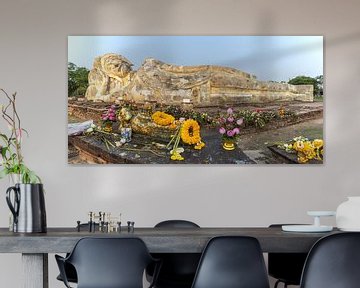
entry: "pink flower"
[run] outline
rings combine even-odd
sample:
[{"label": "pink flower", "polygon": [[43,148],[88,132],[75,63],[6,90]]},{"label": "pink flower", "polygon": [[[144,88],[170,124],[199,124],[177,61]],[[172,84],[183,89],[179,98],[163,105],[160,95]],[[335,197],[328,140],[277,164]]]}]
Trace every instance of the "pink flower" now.
[{"label": "pink flower", "polygon": [[239,118],[241,119],[238,119],[236,123],[239,125],[242,125],[243,123],[243,118]]},{"label": "pink flower", "polygon": [[110,121],[115,121],[115,117],[111,116],[109,118]]},{"label": "pink flower", "polygon": [[235,128],[232,130],[234,134],[238,135],[240,133],[240,129],[239,128]]},{"label": "pink flower", "polygon": [[233,114],[233,109],[232,108],[228,108],[227,111],[228,114]]},{"label": "pink flower", "polygon": [[235,135],[233,131],[234,130],[228,130],[227,133],[228,138],[229,137],[233,137]]},{"label": "pink flower", "polygon": [[226,131],[224,127],[221,127],[219,130],[220,135],[221,134],[225,134]]},{"label": "pink flower", "polygon": [[230,117],[227,118],[227,121],[231,123],[234,121],[234,118],[230,116]]}]

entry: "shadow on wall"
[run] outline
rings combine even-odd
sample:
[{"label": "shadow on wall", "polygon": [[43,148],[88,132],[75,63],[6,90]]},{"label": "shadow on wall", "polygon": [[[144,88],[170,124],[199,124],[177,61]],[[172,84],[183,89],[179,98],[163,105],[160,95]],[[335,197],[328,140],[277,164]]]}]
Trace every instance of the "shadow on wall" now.
[{"label": "shadow on wall", "polygon": [[[282,51],[277,50],[277,54],[273,54],[270,46],[267,53],[262,53],[261,57],[258,57],[259,53],[258,55],[255,50],[253,55],[247,56],[243,58],[239,59],[234,59],[230,61],[228,65],[233,65],[233,63],[249,64],[260,63],[264,64],[264,61],[268,65],[274,62],[270,60],[268,64],[267,62],[270,56],[271,60],[278,58],[282,58],[293,55],[298,53],[309,52],[319,47],[317,44],[312,43],[310,44],[300,45],[293,48],[288,48],[281,50]],[[326,49],[332,48],[336,46],[345,45],[351,44],[355,42],[360,41],[360,32],[354,33],[346,35],[328,39],[324,37],[324,50],[325,48],[325,42],[326,44]],[[259,42],[259,47],[261,46],[261,42]]]},{"label": "shadow on wall", "polygon": [[[275,63],[274,59],[279,60],[301,53],[311,52],[318,48],[318,43],[312,43],[301,45],[291,48],[285,48],[281,50],[277,49],[275,55],[270,42],[267,42],[267,53],[256,53],[259,52],[255,49],[251,55],[247,55],[241,58],[233,59],[226,64],[227,66],[231,66],[235,64],[238,66],[242,65],[243,66],[253,67],[257,65],[266,66],[268,71],[267,75],[275,75],[277,67],[273,64]],[[258,18],[258,31],[261,32],[258,36],[264,36],[266,35],[271,36],[276,35],[277,28],[274,21],[274,16],[267,11],[263,11]],[[326,49],[332,48],[335,46],[349,44],[360,41],[360,32],[353,32],[355,33],[346,34],[341,36],[328,39],[324,37],[324,51],[326,42]],[[261,39],[257,38],[256,40],[258,43],[259,50],[263,51],[263,45]],[[247,71],[251,72],[251,69]],[[319,34],[318,36],[323,36]]]},{"label": "shadow on wall", "polygon": [[[177,10],[178,1],[163,1],[164,5],[159,10],[158,7],[159,1],[140,1],[112,0],[110,1],[102,2],[96,10],[96,17],[94,22],[100,35],[122,36],[129,35],[139,36],[150,35],[159,35],[158,32],[163,26],[170,30],[174,25],[173,17]],[[144,30],[154,32],[141,33]]]}]

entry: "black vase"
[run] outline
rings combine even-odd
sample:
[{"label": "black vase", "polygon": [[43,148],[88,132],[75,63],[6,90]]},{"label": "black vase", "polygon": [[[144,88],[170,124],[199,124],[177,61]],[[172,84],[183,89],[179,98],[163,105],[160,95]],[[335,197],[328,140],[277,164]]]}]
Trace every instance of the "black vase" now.
[{"label": "black vase", "polygon": [[[6,192],[6,200],[9,207],[12,213],[14,218],[13,225],[13,231],[23,233],[43,233],[47,232],[46,215],[45,203],[43,185],[41,184],[15,184],[15,186],[8,188]],[[12,192],[15,194],[11,197]],[[12,203],[11,198],[14,198]]]}]

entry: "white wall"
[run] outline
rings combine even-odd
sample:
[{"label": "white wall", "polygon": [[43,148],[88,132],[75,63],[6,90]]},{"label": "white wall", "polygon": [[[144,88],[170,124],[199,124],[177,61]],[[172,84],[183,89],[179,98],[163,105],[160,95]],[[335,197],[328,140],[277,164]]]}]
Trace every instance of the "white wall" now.
[{"label": "white wall", "polygon": [[[355,0],[284,1],[252,0],[243,1],[229,0],[156,0],[150,1],[42,0],[0,0],[0,86],[10,92],[17,91],[20,112],[24,126],[31,134],[24,144],[24,152],[27,162],[42,178],[47,191],[46,197],[48,226],[73,226],[78,219],[85,220],[88,210],[104,210],[123,213],[124,220],[133,219],[137,226],[151,226],[165,218],[185,218],[196,221],[202,226],[265,226],[277,222],[301,222],[310,221],[305,212],[312,209],[332,210],[349,195],[359,195],[359,144],[360,97],[358,88],[360,71],[360,32],[358,16],[360,2]],[[182,166],[68,166],[67,161],[67,139],[66,135],[67,113],[67,35],[325,35],[325,63],[326,97],[325,117],[326,163],[322,166]],[[20,256],[2,254],[0,258],[0,277],[3,287],[20,287]],[[0,226],[7,226],[8,210],[5,203],[5,189],[9,184],[4,180],[0,183],[3,196],[0,206]],[[50,256],[50,287],[63,287],[53,279],[56,274],[54,258]]]}]

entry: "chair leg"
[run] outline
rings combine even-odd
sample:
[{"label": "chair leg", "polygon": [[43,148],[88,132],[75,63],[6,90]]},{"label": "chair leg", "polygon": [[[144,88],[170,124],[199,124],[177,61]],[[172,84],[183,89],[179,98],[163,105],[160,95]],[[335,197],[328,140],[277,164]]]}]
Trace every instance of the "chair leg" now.
[{"label": "chair leg", "polygon": [[284,283],[284,286],[282,287],[287,288],[288,287],[287,283],[280,280],[277,280],[274,285],[274,288],[277,288],[279,284],[280,283]]}]

